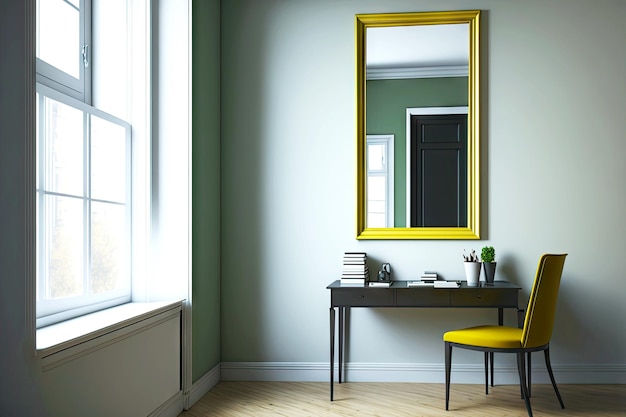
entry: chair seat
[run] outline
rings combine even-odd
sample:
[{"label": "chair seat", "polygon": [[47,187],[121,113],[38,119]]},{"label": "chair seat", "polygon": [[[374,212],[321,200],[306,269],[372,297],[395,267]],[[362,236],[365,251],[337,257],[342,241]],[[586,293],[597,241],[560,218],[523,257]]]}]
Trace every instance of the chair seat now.
[{"label": "chair seat", "polygon": [[485,348],[510,349],[518,349],[522,348],[522,329],[507,326],[486,325],[445,332],[443,336],[443,341],[454,343]]}]

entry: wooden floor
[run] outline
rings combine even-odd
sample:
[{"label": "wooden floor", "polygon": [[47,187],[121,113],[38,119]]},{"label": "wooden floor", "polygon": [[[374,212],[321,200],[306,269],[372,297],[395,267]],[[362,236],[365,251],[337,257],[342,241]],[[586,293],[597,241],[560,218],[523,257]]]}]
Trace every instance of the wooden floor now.
[{"label": "wooden floor", "polygon": [[[485,395],[483,385],[452,384],[450,396],[450,411],[445,411],[444,384],[392,383],[351,383],[335,384],[335,401],[329,402],[329,383],[291,382],[220,382],[189,410],[182,413],[179,417],[287,416],[291,417],[312,416],[316,417],[333,416],[374,416],[413,417],[417,416],[526,417],[527,413],[518,386],[510,385],[490,387],[489,395]],[[561,409],[551,385],[533,385],[531,403],[535,417],[569,416],[600,417],[626,417],[626,385],[559,385],[566,409]]]}]

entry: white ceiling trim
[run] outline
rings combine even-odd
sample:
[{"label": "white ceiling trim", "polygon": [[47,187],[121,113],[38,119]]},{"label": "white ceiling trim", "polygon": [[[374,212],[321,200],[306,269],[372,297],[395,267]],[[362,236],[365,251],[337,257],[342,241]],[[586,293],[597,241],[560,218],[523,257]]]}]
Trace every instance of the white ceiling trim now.
[{"label": "white ceiling trim", "polygon": [[468,77],[468,65],[460,65],[458,66],[437,66],[427,67],[405,68],[367,68],[366,80],[397,79],[428,78],[461,77]]}]

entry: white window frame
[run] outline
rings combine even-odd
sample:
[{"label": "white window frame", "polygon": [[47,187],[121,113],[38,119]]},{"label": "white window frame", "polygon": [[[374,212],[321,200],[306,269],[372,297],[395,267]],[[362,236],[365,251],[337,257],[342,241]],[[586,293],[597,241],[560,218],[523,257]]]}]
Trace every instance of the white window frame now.
[{"label": "white window frame", "polygon": [[[386,190],[385,195],[385,227],[394,227],[394,134],[382,134],[380,135],[366,135],[366,148],[367,174],[367,178],[374,176],[381,176],[385,177]],[[378,145],[382,144],[385,148],[383,166],[383,170],[370,170],[369,165],[369,145]],[[367,214],[369,219],[369,197],[367,203]],[[368,227],[370,227],[368,222]]]}]

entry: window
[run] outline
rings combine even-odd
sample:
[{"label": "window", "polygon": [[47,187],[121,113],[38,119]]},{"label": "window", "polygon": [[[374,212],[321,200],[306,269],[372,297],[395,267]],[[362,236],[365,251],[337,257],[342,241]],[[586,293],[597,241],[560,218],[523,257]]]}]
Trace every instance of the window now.
[{"label": "window", "polygon": [[130,227],[130,126],[131,125],[38,84],[37,89],[37,213],[38,258],[37,271],[37,313],[40,324],[82,314],[87,311],[130,301],[130,261],[127,257],[131,240]]},{"label": "window", "polygon": [[[191,2],[175,0],[33,0],[37,2],[35,11],[28,6],[29,19],[37,17],[37,27],[28,37],[36,46],[36,100],[28,100],[28,120],[36,120],[36,135],[26,134],[27,148],[37,150],[37,161],[26,160],[27,165],[37,177],[27,203],[27,215],[36,210],[36,242],[28,251],[27,289],[28,328],[32,330],[38,354],[61,353],[69,346],[89,349],[107,344],[112,340],[101,336],[102,326],[118,329],[165,305],[183,300],[183,309],[191,311],[191,251],[191,166]],[[85,14],[79,28],[85,41],[71,47],[79,57],[81,80],[62,69],[64,60],[51,64],[44,59],[42,26],[48,24],[58,28],[75,23],[74,19],[41,11],[50,5],[69,13]],[[181,390],[186,393],[191,385],[191,313],[185,313],[182,318],[183,328]],[[64,281],[55,285],[54,275],[48,273],[56,259],[57,270],[64,269]],[[32,315],[36,316],[36,330],[30,326]],[[86,315],[76,320],[68,320],[76,315]],[[64,362],[70,358],[62,353]]]},{"label": "window", "polygon": [[132,245],[132,200],[133,147],[130,124],[91,105],[90,77],[88,33],[91,4],[85,0],[37,0],[37,126],[36,130],[37,154],[36,196],[37,214],[37,327],[42,326],[129,301],[131,297]]},{"label": "window", "polygon": [[394,227],[394,191],[393,187],[394,181],[393,157],[394,153],[394,135],[367,135],[367,226],[377,228]]}]

